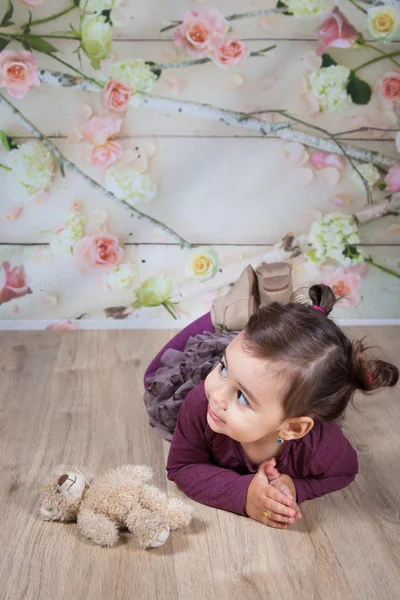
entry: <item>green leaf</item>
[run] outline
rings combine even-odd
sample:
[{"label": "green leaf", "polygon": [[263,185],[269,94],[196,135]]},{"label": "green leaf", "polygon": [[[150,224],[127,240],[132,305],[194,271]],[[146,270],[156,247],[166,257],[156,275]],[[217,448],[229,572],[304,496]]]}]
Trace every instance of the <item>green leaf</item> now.
[{"label": "green leaf", "polygon": [[77,7],[81,6],[80,5],[80,0],[73,0],[74,5]]},{"label": "green leaf", "polygon": [[24,42],[32,49],[42,52],[46,54],[50,54],[58,51],[58,49],[53,45],[46,40],[38,36],[32,35],[24,35],[24,37],[22,38],[15,36],[24,46]]},{"label": "green leaf", "polygon": [[356,246],[347,245],[343,252],[343,256],[350,258],[352,261],[356,259],[360,256],[360,253]]},{"label": "green leaf", "polygon": [[321,59],[322,57],[322,67],[325,68],[337,65],[337,62],[328,54],[323,53]]},{"label": "green leaf", "polygon": [[[278,0],[278,2],[276,6],[276,8],[287,8],[287,5],[283,2],[280,0]],[[282,12],[282,14],[290,16],[294,14],[286,10]]]},{"label": "green leaf", "polygon": [[23,31],[24,34],[29,34],[31,30],[31,27],[30,27],[32,20],[32,13],[33,12],[29,11],[29,18],[28,22],[25,27]]},{"label": "green leaf", "polygon": [[162,70],[156,67],[158,66],[157,63],[156,63],[152,61],[146,61],[146,64],[150,66],[152,69],[152,71],[155,75],[157,79],[159,79],[162,73]]},{"label": "green leaf", "polygon": [[0,27],[7,27],[14,24],[15,23],[11,20],[14,10],[14,8],[11,0],[8,0],[6,11],[0,24]]},{"label": "green leaf", "polygon": [[352,100],[355,104],[362,105],[368,104],[370,100],[372,94],[372,90],[369,84],[363,80],[358,78],[352,70],[350,76],[349,82],[347,88],[347,93],[351,96]]},{"label": "green leaf", "polygon": [[9,44],[11,40],[7,40],[3,38],[0,38],[0,52],[4,49],[5,49],[8,44]]},{"label": "green leaf", "polygon": [[11,150],[11,146],[9,142],[9,139],[3,130],[0,130],[0,141],[6,151],[10,151]]},{"label": "green leaf", "polygon": [[384,183],[380,183],[382,184],[378,184],[378,188],[380,191],[384,191],[386,189],[387,185]]}]

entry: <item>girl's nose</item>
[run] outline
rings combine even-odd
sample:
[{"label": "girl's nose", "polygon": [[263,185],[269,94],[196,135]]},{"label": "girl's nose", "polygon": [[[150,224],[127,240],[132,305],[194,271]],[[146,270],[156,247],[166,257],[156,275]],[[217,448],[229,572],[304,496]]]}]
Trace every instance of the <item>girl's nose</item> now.
[{"label": "girl's nose", "polygon": [[218,407],[218,408],[222,410],[226,410],[227,406],[226,394],[223,388],[222,387],[218,387],[218,388],[214,390],[213,396],[213,400]]}]

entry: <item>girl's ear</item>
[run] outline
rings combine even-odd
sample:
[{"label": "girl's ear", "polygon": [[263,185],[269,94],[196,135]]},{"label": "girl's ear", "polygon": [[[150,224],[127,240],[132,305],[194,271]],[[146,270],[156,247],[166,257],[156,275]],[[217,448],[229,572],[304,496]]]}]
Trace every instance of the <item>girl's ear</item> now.
[{"label": "girl's ear", "polygon": [[281,435],[282,439],[287,440],[300,439],[306,435],[310,432],[314,425],[314,420],[310,417],[296,417],[288,421],[284,430]]}]

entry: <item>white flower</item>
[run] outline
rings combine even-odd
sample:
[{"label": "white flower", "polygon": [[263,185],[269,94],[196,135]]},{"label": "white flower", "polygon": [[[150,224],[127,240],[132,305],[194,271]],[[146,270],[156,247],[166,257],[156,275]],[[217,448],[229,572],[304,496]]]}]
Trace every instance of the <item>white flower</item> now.
[{"label": "white flower", "polygon": [[217,252],[212,248],[195,248],[190,251],[186,265],[185,273],[187,277],[200,281],[205,281],[214,277],[219,267],[219,258]]},{"label": "white flower", "polygon": [[[359,171],[366,181],[370,189],[378,182],[381,176],[379,170],[371,163],[365,163],[357,166]],[[358,173],[354,169],[351,176],[355,183],[360,187],[364,187],[363,181]]]},{"label": "white flower", "polygon": [[74,244],[84,235],[84,225],[85,219],[77,211],[73,211],[68,215],[63,228],[60,232],[53,235],[49,243],[51,252],[54,256],[71,254]]},{"label": "white flower", "polygon": [[31,141],[22,144],[16,149],[10,151],[7,155],[7,164],[11,169],[8,186],[11,195],[22,201],[28,201],[33,199],[49,187],[54,177],[56,166],[56,162],[51,152],[47,149],[45,145],[38,141]]},{"label": "white flower", "polygon": [[157,77],[148,64],[142,59],[131,59],[116,63],[111,67],[110,74],[110,78],[119,80],[127,84],[137,93],[147,93],[151,92],[157,80]]},{"label": "white flower", "polygon": [[399,9],[392,6],[386,5],[368,9],[367,26],[368,31],[374,39],[379,41],[388,42],[398,37],[400,28],[400,13]]},{"label": "white flower", "polygon": [[106,189],[111,192],[120,199],[126,200],[129,204],[134,205],[138,202],[148,202],[157,196],[157,187],[147,174],[143,174],[136,170],[132,169],[125,171],[118,170],[115,166],[106,170],[105,183]]},{"label": "white flower", "polygon": [[319,15],[327,10],[329,0],[285,0],[284,4],[288,7],[289,12],[291,12],[295,17],[303,19],[312,18]]},{"label": "white flower", "polygon": [[334,65],[324,68],[324,67],[311,72],[308,76],[312,93],[319,101],[321,110],[329,112],[333,112],[346,107],[351,103],[351,99],[346,90],[350,74],[350,68],[340,65]]},{"label": "white flower", "polygon": [[307,254],[307,258],[312,261],[319,264],[329,259],[335,260],[344,266],[360,262],[363,259],[361,253],[356,246],[359,242],[358,230],[356,222],[352,215],[347,215],[339,213],[332,213],[322,217],[319,221],[313,223],[309,231],[308,240],[312,248]]},{"label": "white flower", "polygon": [[132,264],[120,264],[111,271],[108,276],[108,282],[110,287],[115,290],[125,290],[129,289],[132,285],[134,280],[137,275],[137,272]]},{"label": "white flower", "polygon": [[83,19],[81,37],[81,42],[82,48],[91,61],[93,68],[99,68],[100,64],[100,61],[106,59],[110,55],[112,44],[112,29],[111,25],[107,20],[105,16],[99,15],[94,16],[88,16]]}]

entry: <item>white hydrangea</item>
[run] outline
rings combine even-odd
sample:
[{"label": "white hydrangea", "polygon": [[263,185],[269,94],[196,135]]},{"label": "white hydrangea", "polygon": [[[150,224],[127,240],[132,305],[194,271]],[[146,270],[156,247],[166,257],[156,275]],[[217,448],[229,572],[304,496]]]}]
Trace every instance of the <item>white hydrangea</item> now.
[{"label": "white hydrangea", "polygon": [[157,77],[148,64],[143,59],[129,59],[113,64],[110,70],[110,78],[119,80],[126,83],[133,89],[134,93],[150,93],[152,90],[157,80]]},{"label": "white hydrangea", "polygon": [[137,272],[133,264],[120,264],[111,271],[108,276],[108,282],[110,287],[115,290],[126,290],[132,287],[134,280],[137,276]]},{"label": "white hydrangea", "polygon": [[329,0],[284,0],[284,2],[288,8],[289,12],[290,12],[296,17],[302,19],[312,18],[317,16],[321,14],[327,10],[329,2]]},{"label": "white hydrangea", "polygon": [[[363,163],[365,164],[358,165],[357,168],[366,181],[370,189],[378,182],[381,176],[378,168],[371,163]],[[356,184],[360,187],[364,187],[364,184],[360,176],[357,171],[353,170],[351,177]]]},{"label": "white hydrangea", "polygon": [[38,141],[31,141],[22,144],[16,149],[10,151],[7,155],[7,165],[11,170],[8,185],[8,189],[11,195],[21,201],[30,201],[49,187],[54,177],[56,166],[56,162],[51,152],[47,149],[45,145]]},{"label": "white hydrangea", "polygon": [[65,255],[71,254],[75,242],[82,238],[84,234],[84,226],[85,218],[78,212],[73,210],[67,217],[64,228],[60,232],[53,235],[50,241],[50,250],[54,256]]},{"label": "white hydrangea", "polygon": [[353,216],[339,213],[332,213],[322,217],[319,221],[313,223],[310,229],[308,237],[309,242],[313,248],[307,254],[307,258],[313,262],[318,263],[322,263],[328,259],[333,259],[345,267],[355,263],[359,263],[362,259],[361,251],[354,246],[360,243],[356,221]]},{"label": "white hydrangea", "polygon": [[106,170],[105,183],[106,189],[114,194],[117,198],[122,199],[133,205],[139,202],[149,202],[157,196],[157,187],[147,174],[140,173],[139,171],[133,169],[125,171],[121,171],[114,166]]},{"label": "white hydrangea", "polygon": [[317,97],[322,111],[334,112],[350,105],[351,99],[346,90],[350,74],[350,69],[342,65],[332,65],[332,66],[320,68],[310,73],[308,77],[312,93]]}]

